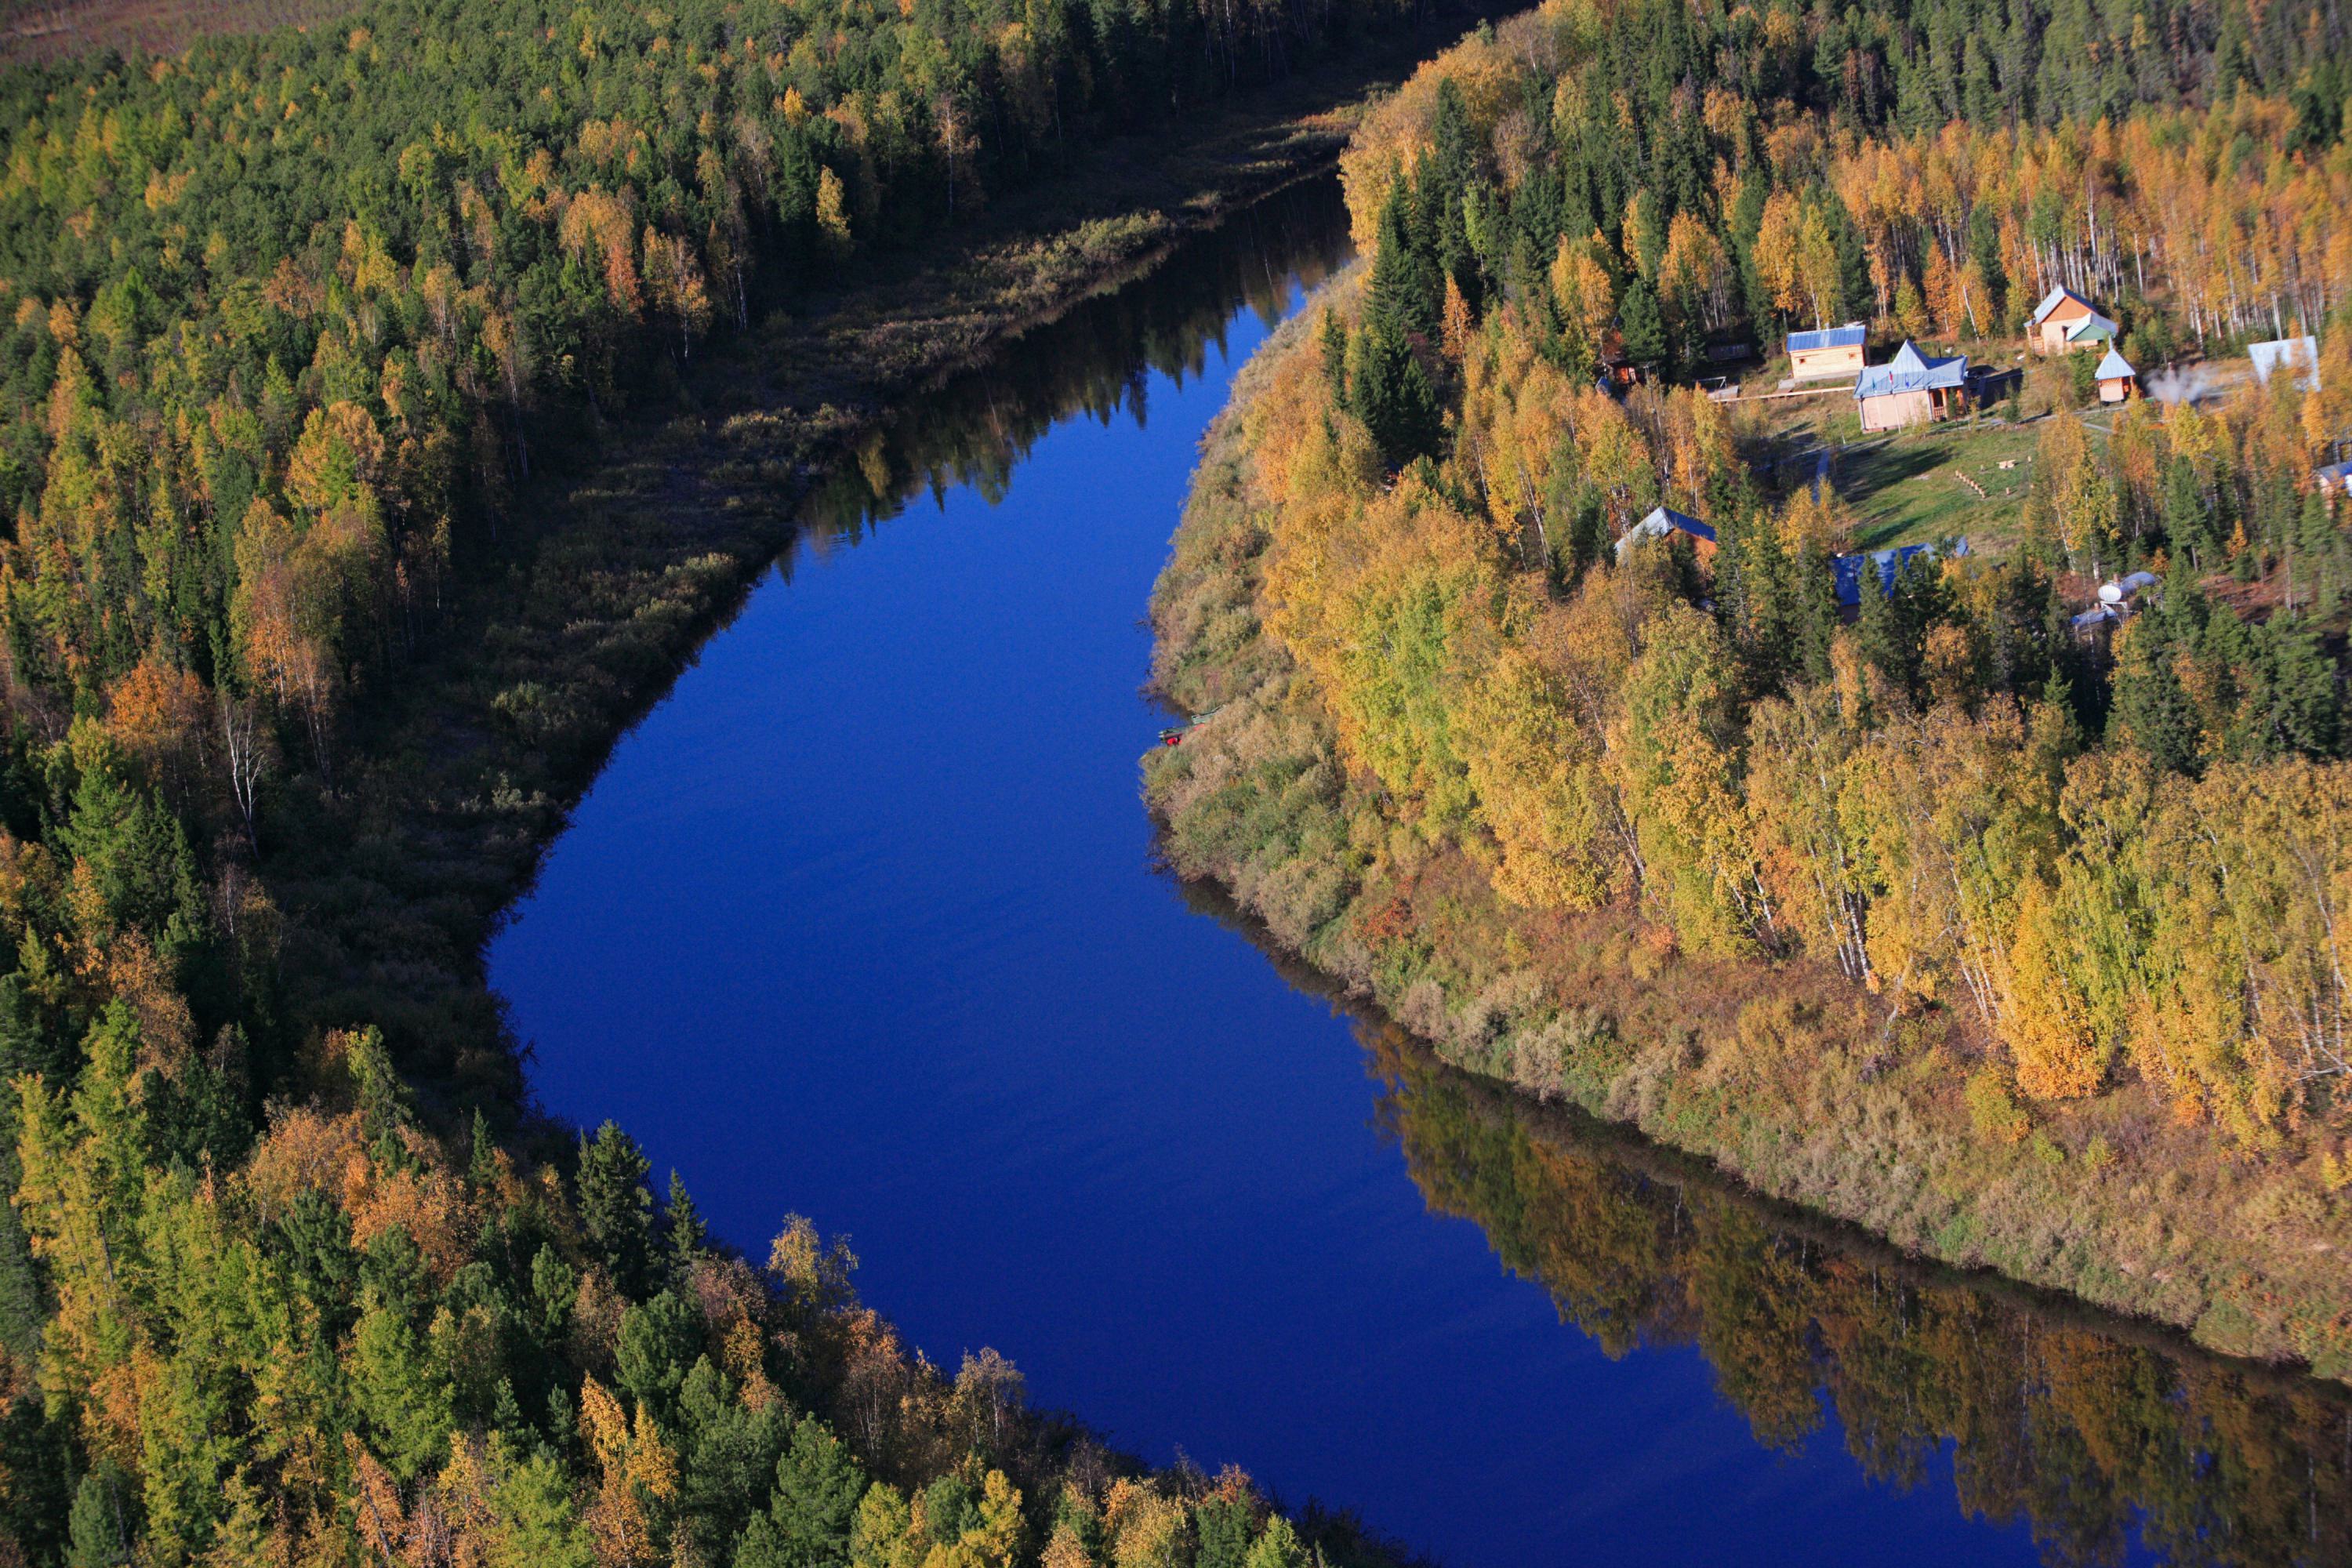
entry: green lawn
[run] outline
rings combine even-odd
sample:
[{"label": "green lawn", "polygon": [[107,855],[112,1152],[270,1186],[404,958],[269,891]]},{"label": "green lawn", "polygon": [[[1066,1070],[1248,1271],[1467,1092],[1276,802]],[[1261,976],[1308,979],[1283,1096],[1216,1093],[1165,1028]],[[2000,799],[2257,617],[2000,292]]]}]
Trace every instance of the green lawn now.
[{"label": "green lawn", "polygon": [[1868,549],[1966,534],[1977,549],[2005,544],[2015,537],[2033,474],[2032,458],[2042,432],[2039,423],[2013,426],[1961,422],[1912,428],[1856,443],[1841,453],[1834,469],[1839,494],[1856,513],[1855,544]]}]

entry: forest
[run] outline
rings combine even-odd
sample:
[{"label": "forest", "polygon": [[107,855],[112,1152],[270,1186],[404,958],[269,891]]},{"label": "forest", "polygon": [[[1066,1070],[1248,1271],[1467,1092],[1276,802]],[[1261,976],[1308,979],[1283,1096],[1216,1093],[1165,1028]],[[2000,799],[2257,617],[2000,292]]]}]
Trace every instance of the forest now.
[{"label": "forest", "polygon": [[[1365,267],[1254,368],[1212,449],[1156,603],[1161,689],[1212,719],[1146,771],[1178,868],[1233,883],[1276,932],[1470,1063],[1594,1106],[1908,1228],[1948,1255],[2021,1268],[2116,1304],[2195,1321],[2216,1304],[2103,1255],[2135,1205],[2167,1198],[2148,1247],[2247,1243],[2306,1284],[2213,1321],[2216,1336],[2345,1368],[2352,1300],[2290,1252],[2328,1252],[2349,1233],[2351,1015],[2333,921],[2352,883],[2343,650],[2352,514],[2314,475],[2352,443],[2352,154],[2344,140],[2341,8],[2170,6],[2108,24],[2087,6],[1723,9],[1682,0],[1559,0],[1442,55],[1362,124],[1342,166]],[[2003,547],[1915,556],[1842,615],[1832,564],[1856,532],[1834,489],[1775,486],[1738,410],[1690,384],[1714,343],[1857,319],[1880,336],[2008,341],[2056,285],[2097,292],[2147,365],[2300,331],[2321,340],[2312,375],[2085,415],[2064,398],[2038,420],[2031,487]],[[2070,626],[2100,578],[2139,569],[2162,586],[2107,644]],[[1656,504],[1708,521],[1716,539],[1616,546]],[[1857,1147],[1820,1152],[1863,1085],[1885,1104]],[[1610,1009],[1656,1017],[1672,971],[1685,1013],[1653,1043]],[[2000,1200],[2013,1234],[1994,1251],[1976,1211]],[[2025,1189],[2070,1204],[2063,1217],[2026,1213]]]},{"label": "forest", "polygon": [[[366,869],[392,857],[378,784],[425,764],[383,747],[380,706],[454,634],[456,601],[522,591],[504,542],[548,460],[659,417],[714,342],[825,304],[885,265],[909,265],[1007,194],[1071,173],[1105,137],[1178,134],[1216,105],[1410,17],[1392,6],[702,3],[661,6],[373,0],[317,28],[205,37],[176,56],[68,59],[0,73],[0,496],[11,521],[0,552],[0,1562],[33,1564],[735,1564],[738,1568],[1181,1562],[1255,1568],[1391,1560],[1344,1521],[1277,1512],[1238,1472],[1148,1471],[1066,1418],[1028,1409],[1020,1373],[992,1352],[935,1368],[856,1297],[848,1247],[790,1218],[764,1261],[738,1255],[617,1126],[574,1138],[530,1116],[512,1043],[489,1027],[436,1041],[415,1010],[379,1019],[288,957],[319,931],[275,895],[307,854]],[[640,634],[609,684],[657,682],[686,616],[671,598],[629,605],[616,559],[587,588]],[[499,744],[540,750],[563,731],[522,687],[499,706]],[[352,892],[321,919],[378,924],[396,972],[408,913]],[[713,541],[686,586],[716,598]],[[376,973],[372,995],[397,1013],[401,975]]]}]

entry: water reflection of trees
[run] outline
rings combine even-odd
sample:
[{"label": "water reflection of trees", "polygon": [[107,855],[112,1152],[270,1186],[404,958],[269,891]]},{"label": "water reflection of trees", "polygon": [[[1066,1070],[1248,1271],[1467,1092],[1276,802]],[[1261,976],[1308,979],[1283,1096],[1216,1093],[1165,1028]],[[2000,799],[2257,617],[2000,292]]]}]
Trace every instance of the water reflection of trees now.
[{"label": "water reflection of trees", "polygon": [[2052,1563],[2115,1563],[2134,1545],[2181,1563],[2274,1564],[2352,1563],[2352,1400],[2332,1385],[2193,1352],[2160,1335],[2001,1286],[1924,1268],[1835,1229],[1770,1209],[1675,1159],[1449,1068],[1392,1026],[1368,1023],[1361,1028],[1381,1090],[1380,1113],[1432,1209],[1477,1222],[1506,1265],[1549,1291],[1562,1317],[1617,1357],[1641,1345],[1695,1344],[1714,1366],[1719,1387],[1769,1447],[1794,1449],[1835,1409],[1853,1458],[1874,1480],[1907,1488],[1948,1445],[1962,1510],[2002,1522],[2027,1521]]},{"label": "water reflection of trees", "polygon": [[957,375],[906,405],[818,485],[805,515],[835,540],[853,540],[926,491],[936,500],[952,488],[971,484],[993,505],[1033,444],[1062,419],[1082,414],[1107,424],[1125,414],[1144,425],[1149,374],[1156,370],[1181,384],[1204,372],[1212,347],[1222,350],[1237,304],[1246,304],[1269,326],[1281,318],[1294,279],[1311,289],[1348,255],[1348,223],[1336,176],[1302,182],[1239,213],[1214,230],[1184,243],[1142,280],[1089,299],[992,354],[988,366]]}]

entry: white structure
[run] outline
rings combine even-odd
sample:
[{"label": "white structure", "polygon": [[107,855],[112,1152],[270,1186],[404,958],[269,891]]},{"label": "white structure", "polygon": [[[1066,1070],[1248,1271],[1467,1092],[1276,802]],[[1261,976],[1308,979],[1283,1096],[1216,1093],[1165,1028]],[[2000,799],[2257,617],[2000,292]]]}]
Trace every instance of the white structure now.
[{"label": "white structure", "polygon": [[2308,335],[2251,344],[2248,351],[2258,381],[2266,386],[2282,369],[2294,376],[2294,384],[2300,390],[2309,391],[2316,386],[2318,356],[2315,338]]}]

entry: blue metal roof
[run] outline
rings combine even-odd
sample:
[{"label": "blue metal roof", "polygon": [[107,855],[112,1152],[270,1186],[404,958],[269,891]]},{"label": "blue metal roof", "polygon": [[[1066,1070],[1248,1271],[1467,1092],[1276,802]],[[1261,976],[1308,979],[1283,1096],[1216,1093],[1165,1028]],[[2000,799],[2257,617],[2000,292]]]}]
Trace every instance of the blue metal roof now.
[{"label": "blue metal roof", "polygon": [[1858,399],[1916,391],[1956,389],[1965,384],[1968,363],[1967,355],[1937,359],[1926,358],[1907,340],[1888,364],[1864,368],[1857,380],[1853,395]]},{"label": "blue metal roof", "polygon": [[1677,530],[1711,543],[1717,541],[1717,531],[1713,526],[1687,514],[1660,505],[1626,531],[1617,542],[1616,552],[1622,560],[1628,548],[1638,540],[1646,538],[1662,539]]},{"label": "blue metal roof", "polygon": [[1788,348],[1791,353],[1814,351],[1825,349],[1862,346],[1867,340],[1867,327],[1861,323],[1849,323],[1839,327],[1790,333],[1788,339]]},{"label": "blue metal roof", "polygon": [[1667,525],[1710,542],[1717,542],[1717,530],[1711,525],[1687,514],[1663,506],[1654,510],[1651,518],[1661,518]]},{"label": "blue metal roof", "polygon": [[[1879,551],[1839,555],[1832,559],[1835,600],[1843,606],[1859,606],[1865,562],[1876,567],[1882,593],[1891,595],[1903,565],[1915,556],[1925,555],[1933,558],[1940,552],[1937,544],[1923,542]],[[1969,553],[1966,538],[1953,540],[1950,552],[1957,558]]]}]

